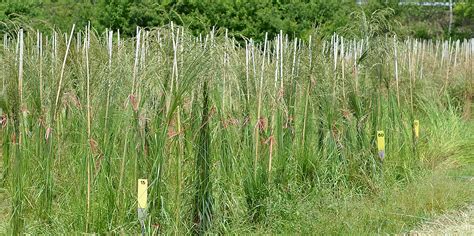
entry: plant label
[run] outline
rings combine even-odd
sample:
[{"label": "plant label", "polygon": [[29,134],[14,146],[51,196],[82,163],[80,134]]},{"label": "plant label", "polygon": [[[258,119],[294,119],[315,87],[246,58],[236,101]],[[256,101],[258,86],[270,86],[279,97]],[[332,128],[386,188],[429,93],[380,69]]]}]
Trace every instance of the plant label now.
[{"label": "plant label", "polygon": [[147,210],[146,212],[147,204],[147,192],[148,184],[147,179],[138,179],[138,188],[137,195],[138,207],[137,211],[138,215],[138,218],[140,222],[142,231],[142,235],[145,235],[145,220],[147,216]]},{"label": "plant label", "polygon": [[137,196],[138,204],[138,208],[143,208],[143,209],[147,208],[147,192],[148,184],[147,179],[139,179],[138,182],[138,189]]},{"label": "plant label", "polygon": [[379,156],[383,161],[385,154],[385,136],[383,131],[377,131],[377,145]]},{"label": "plant label", "polygon": [[414,132],[415,138],[419,138],[419,120],[414,120]]}]

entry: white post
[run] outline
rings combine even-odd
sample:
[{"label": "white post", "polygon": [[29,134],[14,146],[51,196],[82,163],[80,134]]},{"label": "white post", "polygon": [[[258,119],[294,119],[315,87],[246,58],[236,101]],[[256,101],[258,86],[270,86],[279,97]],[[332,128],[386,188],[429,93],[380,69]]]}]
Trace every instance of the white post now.
[{"label": "white post", "polygon": [[453,19],[453,4],[452,0],[449,0],[449,25],[448,32],[450,36],[451,34]]}]

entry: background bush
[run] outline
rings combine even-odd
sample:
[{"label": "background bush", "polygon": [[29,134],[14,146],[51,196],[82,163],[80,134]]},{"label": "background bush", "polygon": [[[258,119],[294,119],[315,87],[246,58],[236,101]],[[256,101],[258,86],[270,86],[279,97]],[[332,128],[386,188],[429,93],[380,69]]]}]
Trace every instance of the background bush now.
[{"label": "background bush", "polygon": [[232,36],[239,37],[251,37],[259,40],[263,39],[265,32],[269,32],[270,36],[277,34],[280,30],[292,36],[304,38],[314,29],[319,30],[322,35],[330,35],[335,32],[340,33],[353,23],[352,12],[361,11],[369,15],[377,10],[389,7],[393,9],[393,13],[390,17],[397,26],[394,30],[401,36],[411,36],[423,38],[467,38],[474,37],[473,17],[474,13],[474,1],[458,1],[454,11],[455,17],[453,32],[448,36],[449,12],[447,7],[430,7],[398,6],[397,1],[373,0],[362,6],[357,6],[354,0],[329,1],[323,0],[173,0],[53,0],[3,0],[0,4],[0,20],[7,23],[0,26],[0,31],[6,31],[13,22],[22,22],[44,31],[55,27],[66,32],[74,22],[80,27],[85,26],[89,20],[99,32],[107,28],[115,30],[119,29],[127,35],[133,35],[137,26],[146,27],[152,27],[164,25],[172,21],[180,25],[184,25],[196,35],[210,31],[214,25],[218,28],[227,28]]}]

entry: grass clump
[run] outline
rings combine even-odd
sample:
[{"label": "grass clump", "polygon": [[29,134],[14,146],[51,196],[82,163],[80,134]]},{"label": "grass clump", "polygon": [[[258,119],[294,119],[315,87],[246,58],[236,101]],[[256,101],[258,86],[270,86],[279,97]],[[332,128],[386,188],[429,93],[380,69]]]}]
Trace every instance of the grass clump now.
[{"label": "grass clump", "polygon": [[[172,25],[149,30],[137,29],[136,37],[123,39],[115,32],[98,33],[89,28],[47,35],[25,28],[23,41],[18,35],[7,35],[0,51],[3,77],[2,112],[2,186],[11,202],[6,233],[140,233],[135,194],[137,179],[148,178],[149,209],[146,224],[148,233],[297,233],[393,233],[404,232],[421,220],[446,209],[467,203],[473,192],[437,169],[444,163],[462,164],[472,159],[472,138],[466,130],[472,130],[469,113],[471,89],[459,85],[470,83],[469,71],[472,58],[472,41],[423,41],[412,39],[401,40],[379,32],[368,38],[350,39],[335,35],[330,38],[289,39],[285,34],[259,42],[252,41],[238,42],[220,30],[203,37],[193,37],[185,29]],[[386,133],[386,157],[381,161],[376,148],[376,133],[379,129]],[[420,138],[414,138],[412,127],[415,119],[421,122]],[[449,185],[456,190],[451,194],[445,193]],[[444,194],[429,195],[439,190]]]}]

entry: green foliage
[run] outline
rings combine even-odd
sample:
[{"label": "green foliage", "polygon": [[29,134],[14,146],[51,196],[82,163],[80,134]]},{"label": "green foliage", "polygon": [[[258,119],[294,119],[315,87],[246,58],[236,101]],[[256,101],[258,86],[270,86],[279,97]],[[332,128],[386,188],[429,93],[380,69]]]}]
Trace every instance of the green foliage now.
[{"label": "green foliage", "polygon": [[[263,40],[266,31],[271,38],[281,31],[293,37],[306,38],[316,28],[320,34],[328,36],[336,32],[343,34],[343,30],[353,26],[354,20],[351,13],[362,10],[367,15],[382,10],[392,9],[392,13],[388,19],[394,22],[399,22],[394,29],[401,35],[411,35],[426,38],[438,38],[446,35],[447,27],[446,19],[447,13],[447,8],[438,8],[407,6],[398,6],[397,1],[370,1],[361,7],[356,5],[355,1],[349,0],[340,1],[332,0],[328,1],[318,0],[305,1],[246,0],[235,1],[231,0],[172,0],[165,1],[143,0],[108,0],[86,1],[61,0],[53,1],[30,1],[23,0],[0,3],[0,21],[16,20],[44,31],[54,28],[67,31],[74,22],[82,29],[89,21],[100,31],[106,28],[116,30],[120,29],[123,34],[131,36],[135,34],[136,26],[146,27],[150,28],[167,24],[172,21],[191,30],[194,35],[204,34],[210,31],[213,27],[229,29],[229,34],[237,38],[253,38],[257,40]],[[473,32],[472,28],[473,6],[472,1],[466,1],[457,3],[455,9],[456,25],[460,30],[455,30],[451,36],[460,38],[465,37],[472,37]],[[5,31],[12,27],[1,25],[0,31]]]},{"label": "green foliage", "polygon": [[33,11],[33,4],[29,3],[13,2],[14,3],[7,4],[4,13],[9,19],[12,19],[22,15],[30,16],[31,17],[35,17],[37,13]]},{"label": "green foliage", "polygon": [[470,0],[472,1],[467,1],[459,2],[456,6],[455,4],[454,11],[455,15],[460,17],[472,20],[474,20],[474,1]]},{"label": "green foliage", "polygon": [[474,38],[474,0],[465,0],[467,1],[462,1],[457,4],[454,8],[454,30],[453,35],[457,38]]}]

